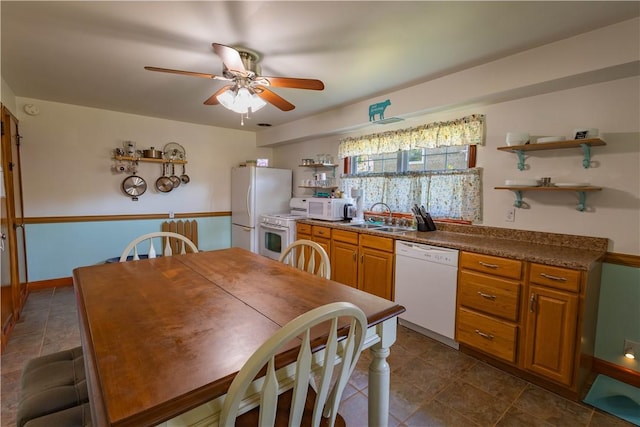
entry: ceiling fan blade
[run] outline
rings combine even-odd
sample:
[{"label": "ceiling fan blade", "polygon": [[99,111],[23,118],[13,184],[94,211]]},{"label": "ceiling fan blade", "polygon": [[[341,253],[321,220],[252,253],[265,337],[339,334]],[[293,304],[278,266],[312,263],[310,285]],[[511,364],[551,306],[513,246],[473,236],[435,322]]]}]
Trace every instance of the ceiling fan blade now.
[{"label": "ceiling fan blade", "polygon": [[170,73],[184,75],[192,76],[211,79],[215,79],[228,80],[226,77],[218,76],[211,74],[203,73],[188,71],[171,69],[148,66],[143,67],[147,70],[152,71]]},{"label": "ceiling fan blade", "polygon": [[297,89],[320,90],[324,90],[324,84],[322,81],[314,79],[291,78],[285,77],[274,77],[262,76],[259,78],[268,80],[270,86],[275,87],[293,88]]},{"label": "ceiling fan blade", "polygon": [[283,111],[288,111],[292,110],[296,107],[275,93],[263,86],[256,86],[255,91],[258,96],[265,101],[270,103],[278,108]]},{"label": "ceiling fan blade", "polygon": [[226,85],[217,91],[206,100],[204,102],[205,105],[218,105],[219,103],[217,96],[221,94],[227,90],[233,87],[233,85]]},{"label": "ceiling fan blade", "polygon": [[216,43],[212,43],[213,48],[215,52],[221,59],[226,68],[232,71],[243,73],[247,73],[244,64],[238,51],[232,47]]}]

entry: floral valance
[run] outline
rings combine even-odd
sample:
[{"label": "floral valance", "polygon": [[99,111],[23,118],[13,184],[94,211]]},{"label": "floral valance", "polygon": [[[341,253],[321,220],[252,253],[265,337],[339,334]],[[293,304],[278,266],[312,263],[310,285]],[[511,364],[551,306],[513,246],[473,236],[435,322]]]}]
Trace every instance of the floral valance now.
[{"label": "floral valance", "polygon": [[415,127],[355,137],[351,137],[340,140],[339,149],[339,157],[343,158],[352,156],[388,153],[400,150],[407,150],[419,148],[432,148],[444,146],[465,145],[484,145],[484,131],[485,115],[472,115],[451,121],[435,122]]}]

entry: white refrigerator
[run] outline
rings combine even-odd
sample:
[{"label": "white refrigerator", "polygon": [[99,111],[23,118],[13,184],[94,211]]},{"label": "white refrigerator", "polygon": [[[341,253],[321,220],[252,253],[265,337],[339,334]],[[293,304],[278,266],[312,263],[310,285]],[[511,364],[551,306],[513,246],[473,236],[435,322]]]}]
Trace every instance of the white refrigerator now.
[{"label": "white refrigerator", "polygon": [[232,228],[231,233],[232,247],[240,247],[258,254],[258,230],[260,215],[289,212],[289,204],[292,192],[292,170],[284,169],[248,166],[246,167],[233,167],[231,178],[231,196]]}]

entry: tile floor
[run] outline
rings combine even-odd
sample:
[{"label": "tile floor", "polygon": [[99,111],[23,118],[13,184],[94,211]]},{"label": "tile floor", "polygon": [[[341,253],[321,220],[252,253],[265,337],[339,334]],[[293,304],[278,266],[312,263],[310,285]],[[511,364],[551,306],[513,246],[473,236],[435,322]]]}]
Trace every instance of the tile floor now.
[{"label": "tile floor", "polygon": [[[392,347],[388,361],[391,368],[390,426],[576,426],[602,427],[632,426],[627,422],[598,411],[587,405],[567,400],[405,328],[400,326],[397,343]],[[1,427],[14,427],[21,369],[27,359],[76,346],[80,343],[75,297],[71,287],[31,292],[21,319],[13,331],[5,352],[1,357]],[[365,427],[367,423],[367,369],[370,354],[364,352],[345,392],[340,410],[350,426]]]}]

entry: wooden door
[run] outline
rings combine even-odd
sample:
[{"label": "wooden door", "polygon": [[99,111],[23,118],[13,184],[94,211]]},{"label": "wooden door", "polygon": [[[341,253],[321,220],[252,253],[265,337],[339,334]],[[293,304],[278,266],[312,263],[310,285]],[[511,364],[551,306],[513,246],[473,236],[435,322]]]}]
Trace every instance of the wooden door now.
[{"label": "wooden door", "polygon": [[358,265],[357,261],[358,253],[358,246],[354,244],[333,240],[331,254],[331,259],[333,280],[350,286],[356,288],[358,283]]},{"label": "wooden door", "polygon": [[[2,306],[3,338],[3,344],[5,343],[6,335],[11,323],[19,319],[21,309],[27,297],[27,284],[26,243],[25,238],[20,157],[20,138],[18,130],[18,121],[6,108],[2,106],[2,137],[1,142],[3,187],[2,200],[2,228],[1,232],[3,248],[2,261],[2,290],[3,302]],[[4,302],[5,296],[10,296],[10,304]]]},{"label": "wooden door", "polygon": [[387,299],[392,300],[393,263],[394,259],[393,253],[367,247],[359,246],[360,258],[360,263],[358,275],[358,289]]},{"label": "wooden door", "polygon": [[578,296],[575,294],[532,285],[529,290],[529,306],[527,314],[525,360],[525,368],[557,382],[567,385],[571,385],[573,379],[575,354],[578,305]]}]

